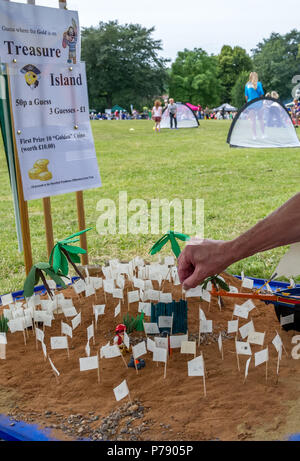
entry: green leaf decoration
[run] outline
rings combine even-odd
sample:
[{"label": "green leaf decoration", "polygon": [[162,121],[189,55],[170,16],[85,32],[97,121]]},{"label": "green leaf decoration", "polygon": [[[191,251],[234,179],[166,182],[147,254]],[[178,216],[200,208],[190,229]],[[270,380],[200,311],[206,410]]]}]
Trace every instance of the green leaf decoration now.
[{"label": "green leaf decoration", "polygon": [[59,244],[56,244],[54,248],[53,256],[53,260],[52,265],[54,271],[57,272],[60,268],[62,264],[62,255],[61,250]]},{"label": "green leaf decoration", "polygon": [[38,284],[40,279],[43,272],[53,279],[56,283],[56,284],[60,285],[64,288],[67,288],[64,282],[60,277],[65,275],[58,269],[58,273],[55,273],[53,268],[51,267],[49,263],[39,262],[32,266],[32,267],[24,283],[23,289],[24,291],[24,295],[26,298],[31,297],[34,293],[34,287]]},{"label": "green leaf decoration", "polygon": [[168,231],[168,233],[161,237],[152,247],[149,254],[153,255],[159,252],[163,247],[166,243],[170,241],[171,245],[171,248],[176,258],[178,258],[181,252],[180,247],[177,241],[177,239],[181,240],[182,241],[186,241],[190,239],[190,236],[189,236],[185,234],[172,231]]},{"label": "green leaf decoration", "polygon": [[70,253],[77,254],[86,254],[86,250],[82,248],[77,246],[73,246],[64,244],[63,247],[64,249]]},{"label": "green leaf decoration", "polygon": [[0,332],[6,332],[4,333],[8,332],[8,322],[9,320],[2,314],[0,317]]},{"label": "green leaf decoration", "polygon": [[69,256],[71,260],[74,264],[78,263],[82,262],[81,261],[80,257],[76,254],[69,254]]},{"label": "green leaf decoration", "polygon": [[226,282],[225,282],[220,278],[216,275],[217,276],[212,276],[205,279],[203,283],[201,284],[204,289],[206,289],[208,282],[212,282],[215,285],[219,286],[219,288],[229,292],[230,291],[229,287]]}]

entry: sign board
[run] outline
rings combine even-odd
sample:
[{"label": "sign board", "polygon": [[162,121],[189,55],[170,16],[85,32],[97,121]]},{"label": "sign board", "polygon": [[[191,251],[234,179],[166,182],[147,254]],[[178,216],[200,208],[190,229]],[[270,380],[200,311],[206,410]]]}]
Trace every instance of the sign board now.
[{"label": "sign board", "polygon": [[88,98],[84,62],[73,66],[53,64],[40,64],[33,66],[30,60],[25,66],[20,62],[9,64],[8,69],[10,77],[11,101],[14,120],[15,135],[23,185],[24,199],[28,200],[40,198],[102,186],[101,183],[88,113]]}]

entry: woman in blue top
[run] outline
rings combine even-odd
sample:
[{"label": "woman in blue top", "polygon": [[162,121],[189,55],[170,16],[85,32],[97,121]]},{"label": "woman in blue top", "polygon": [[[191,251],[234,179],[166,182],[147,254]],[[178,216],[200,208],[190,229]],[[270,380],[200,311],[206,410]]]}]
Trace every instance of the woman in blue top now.
[{"label": "woman in blue top", "polygon": [[[245,87],[245,94],[246,102],[249,102],[254,99],[259,97],[264,96],[264,93],[262,85],[260,81],[258,81],[258,74],[255,72],[251,72],[249,76],[249,80]],[[262,133],[262,138],[265,138],[264,132],[263,109],[262,103],[256,103],[252,110],[249,110],[249,115],[251,120],[253,133],[253,139],[256,139],[256,114],[260,122],[260,125]]]}]

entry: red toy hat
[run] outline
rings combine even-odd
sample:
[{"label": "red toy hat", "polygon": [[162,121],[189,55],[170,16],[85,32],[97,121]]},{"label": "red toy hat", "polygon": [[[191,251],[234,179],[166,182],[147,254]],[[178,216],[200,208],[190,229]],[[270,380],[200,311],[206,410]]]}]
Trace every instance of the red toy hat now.
[{"label": "red toy hat", "polygon": [[117,325],[117,326],[115,330],[116,333],[120,333],[126,331],[126,326],[124,324],[121,324]]}]

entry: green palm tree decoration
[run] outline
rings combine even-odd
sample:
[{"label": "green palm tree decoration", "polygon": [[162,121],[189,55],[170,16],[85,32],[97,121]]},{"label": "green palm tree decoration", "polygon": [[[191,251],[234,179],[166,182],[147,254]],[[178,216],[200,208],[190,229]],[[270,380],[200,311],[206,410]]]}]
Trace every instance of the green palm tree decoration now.
[{"label": "green palm tree decoration", "polygon": [[206,278],[202,284],[202,286],[205,290],[209,281],[210,282],[214,285],[214,286],[217,291],[218,287],[224,290],[225,291],[230,291],[229,287],[226,282],[224,282],[220,277],[219,279],[218,275],[214,275],[216,276],[211,276]]},{"label": "green palm tree decoration", "polygon": [[152,247],[149,254],[153,255],[159,252],[163,247],[166,243],[170,241],[171,245],[171,248],[176,258],[178,258],[181,252],[180,246],[179,245],[176,239],[178,239],[182,241],[186,241],[190,239],[190,236],[189,236],[185,234],[172,231],[168,231],[165,235],[160,238]]},{"label": "green palm tree decoration", "polygon": [[70,263],[80,278],[84,280],[84,278],[78,269],[75,263],[80,263],[80,258],[79,254],[85,254],[86,250],[77,246],[71,244],[80,240],[77,237],[86,232],[92,228],[88,228],[81,231],[73,234],[65,239],[57,242],[53,248],[51,252],[49,260],[49,264],[53,267],[53,271],[56,273],[61,270],[62,275],[67,276],[69,271],[69,263]]},{"label": "green palm tree decoration", "polygon": [[65,275],[59,270],[55,272],[49,263],[40,262],[34,265],[33,265],[25,281],[23,289],[25,297],[31,297],[34,292],[34,288],[38,283],[40,278],[41,279],[48,294],[53,300],[53,295],[50,289],[45,276],[44,273],[56,282],[56,284],[60,285],[64,288],[66,288],[64,281],[60,278]]}]

